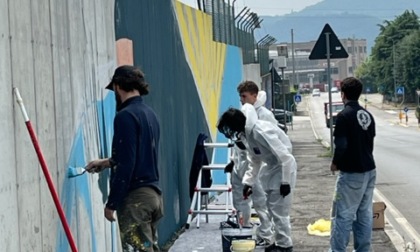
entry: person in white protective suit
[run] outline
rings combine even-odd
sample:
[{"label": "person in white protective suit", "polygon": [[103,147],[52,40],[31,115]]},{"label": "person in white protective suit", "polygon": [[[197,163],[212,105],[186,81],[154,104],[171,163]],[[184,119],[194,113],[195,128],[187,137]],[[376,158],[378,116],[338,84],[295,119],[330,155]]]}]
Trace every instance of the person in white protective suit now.
[{"label": "person in white protective suit", "polygon": [[266,247],[264,251],[279,252],[289,252],[293,251],[293,245],[291,237],[291,229],[289,213],[291,206],[293,192],[296,180],[296,163],[291,151],[291,147],[290,140],[280,128],[267,121],[259,120],[255,109],[251,104],[244,104],[241,110],[231,108],[225,112],[219,120],[217,129],[227,137],[235,141],[242,141],[246,147],[250,164],[243,178],[243,196],[246,197],[252,195],[255,185],[259,179],[266,195],[266,204],[269,211],[269,217],[274,223],[274,243]]},{"label": "person in white protective suit", "polygon": [[[232,161],[224,171],[228,173],[233,165],[233,171],[231,176],[233,203],[234,206],[237,210],[242,212],[244,226],[251,226],[251,202],[260,220],[260,224],[257,228],[256,233],[256,245],[259,247],[271,244],[273,235],[273,224],[270,218],[266,204],[266,198],[265,193],[258,180],[257,180],[253,187],[253,193],[250,198],[243,198],[242,191],[243,186],[242,182],[245,172],[249,165],[247,158],[247,153],[246,149],[242,150],[236,144],[233,150],[233,156]],[[277,125],[277,121],[271,111],[267,109],[264,105],[266,101],[266,95],[265,91],[259,91],[258,87],[253,81],[245,81],[240,84],[237,89],[240,99],[242,105],[246,103],[252,104],[257,111],[258,119],[270,122],[274,125]]]}]

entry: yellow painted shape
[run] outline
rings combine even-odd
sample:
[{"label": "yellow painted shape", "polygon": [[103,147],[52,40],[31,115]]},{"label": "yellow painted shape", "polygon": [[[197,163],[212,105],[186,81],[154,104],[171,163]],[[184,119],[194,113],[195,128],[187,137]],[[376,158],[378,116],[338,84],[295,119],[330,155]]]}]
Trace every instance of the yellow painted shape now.
[{"label": "yellow painted shape", "polygon": [[218,116],[224,69],[227,45],[225,44],[213,41],[212,28],[212,20],[211,16],[181,3],[176,0],[172,0],[174,1],[175,10],[186,58],[194,78],[195,83],[211,134],[214,141],[217,131],[216,127]]}]

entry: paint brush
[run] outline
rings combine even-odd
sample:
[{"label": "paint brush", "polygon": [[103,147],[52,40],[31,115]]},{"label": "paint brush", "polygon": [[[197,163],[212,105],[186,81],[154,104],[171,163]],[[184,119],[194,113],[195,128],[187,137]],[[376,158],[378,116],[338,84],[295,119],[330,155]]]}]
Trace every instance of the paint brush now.
[{"label": "paint brush", "polygon": [[88,171],[83,167],[72,167],[70,166],[67,171],[67,175],[69,179],[70,178],[76,177],[82,175]]}]

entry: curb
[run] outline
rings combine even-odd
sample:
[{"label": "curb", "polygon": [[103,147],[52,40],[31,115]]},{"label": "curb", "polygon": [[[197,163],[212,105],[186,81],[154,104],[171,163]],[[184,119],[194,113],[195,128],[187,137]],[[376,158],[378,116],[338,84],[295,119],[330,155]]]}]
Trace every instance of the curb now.
[{"label": "curb", "polygon": [[[312,111],[309,106],[307,101],[306,102],[306,109],[311,120],[310,121],[312,130],[315,137],[317,141],[321,141],[321,144],[326,148],[330,148],[330,144],[326,141],[319,137],[318,133],[317,133],[313,124],[312,117],[313,119],[312,112]],[[307,97],[309,96],[305,97],[306,101],[309,97]]]}]

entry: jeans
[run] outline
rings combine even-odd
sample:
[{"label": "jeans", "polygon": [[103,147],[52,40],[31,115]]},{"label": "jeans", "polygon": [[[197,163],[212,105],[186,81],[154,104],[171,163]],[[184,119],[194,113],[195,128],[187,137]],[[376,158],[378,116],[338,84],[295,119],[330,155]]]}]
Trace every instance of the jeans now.
[{"label": "jeans", "polygon": [[329,252],[345,252],[349,241],[351,229],[353,231],[354,247],[354,252],[369,252],[371,245],[371,240],[373,217],[372,205],[374,188],[376,179],[376,169],[363,173],[356,173],[340,172],[337,178],[332,210],[332,223],[330,243],[331,248]]}]

